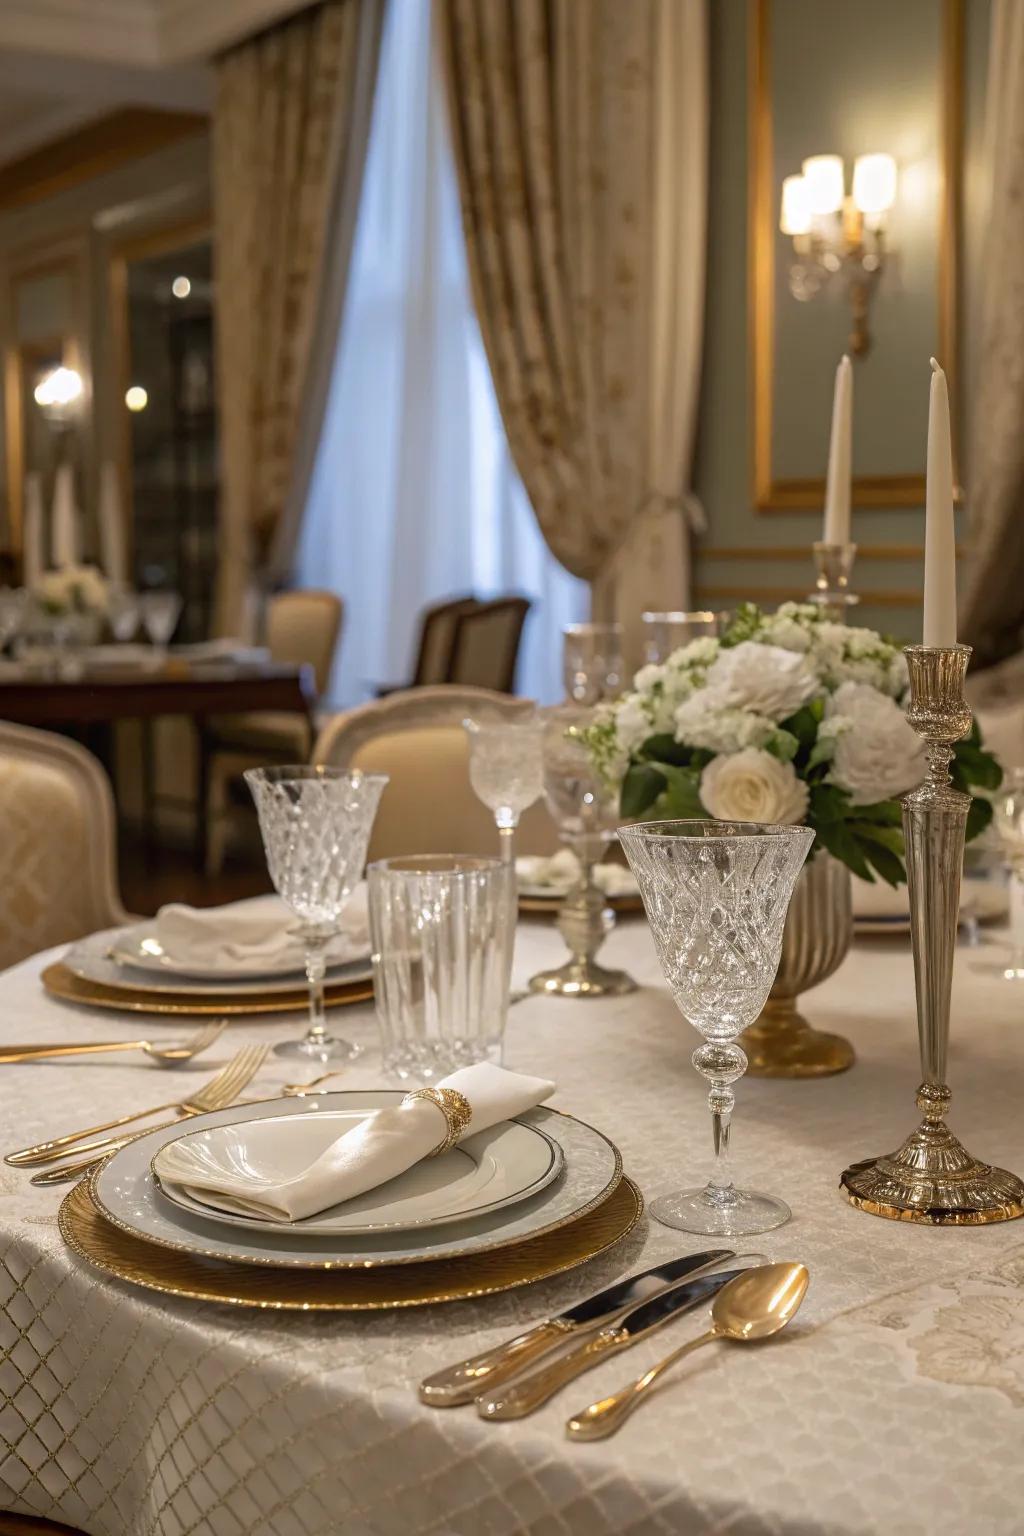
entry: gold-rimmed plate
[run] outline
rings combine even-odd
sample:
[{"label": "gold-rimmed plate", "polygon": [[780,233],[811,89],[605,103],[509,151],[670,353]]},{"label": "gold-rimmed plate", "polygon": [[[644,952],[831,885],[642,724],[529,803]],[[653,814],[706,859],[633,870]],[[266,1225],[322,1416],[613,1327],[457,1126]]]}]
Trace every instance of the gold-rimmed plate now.
[{"label": "gold-rimmed plate", "polygon": [[384,1269],[315,1271],[262,1268],[198,1258],[152,1245],[109,1224],[95,1205],[88,1180],[76,1186],[65,1199],[59,1211],[59,1229],[66,1244],[79,1257],[110,1276],[159,1293],[237,1306],[282,1310],[365,1311],[411,1307],[485,1296],[528,1284],[571,1270],[606,1251],[633,1231],[644,1209],[640,1190],[624,1177],[605,1201],[574,1222],[516,1245],[456,1261],[426,1262]]},{"label": "gold-rimmed plate", "polygon": [[[42,984],[50,996],[86,1007],[149,1014],[241,1016],[257,1014],[303,1012],[308,1009],[308,993],[305,988],[259,996],[212,992],[193,994],[119,987],[87,980],[74,974],[63,962],[54,962],[41,973]],[[330,1008],[364,1002],[373,998],[372,979],[328,985],[325,991],[325,1005]]]}]

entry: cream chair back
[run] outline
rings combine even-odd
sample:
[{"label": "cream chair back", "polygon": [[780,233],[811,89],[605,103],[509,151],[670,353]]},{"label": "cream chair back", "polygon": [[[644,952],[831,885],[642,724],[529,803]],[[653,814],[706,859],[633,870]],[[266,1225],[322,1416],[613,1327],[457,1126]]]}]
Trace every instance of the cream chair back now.
[{"label": "cream chair back", "polygon": [[276,594],[268,601],[266,623],[267,644],[274,661],[294,665],[311,664],[315,674],[317,693],[322,696],[327,689],[343,619],[343,603],[333,592],[314,590],[297,590]]},{"label": "cream chair back", "polygon": [[[388,774],[390,779],[376,818],[368,856],[371,860],[408,853],[447,852],[496,855],[499,841],[491,812],[477,798],[469,781],[468,746],[463,719],[511,718],[531,712],[530,702],[480,688],[437,686],[402,691],[329,720],[315,746],[312,761]],[[516,845],[521,853],[553,853],[559,846],[556,829],[542,801],[523,813]]]},{"label": "cream chair back", "polygon": [[0,722],[0,967],[7,967],[47,947],[76,939],[96,930],[130,921],[118,896],[116,870],[116,825],[110,786],[98,762],[80,746],[55,734]]}]

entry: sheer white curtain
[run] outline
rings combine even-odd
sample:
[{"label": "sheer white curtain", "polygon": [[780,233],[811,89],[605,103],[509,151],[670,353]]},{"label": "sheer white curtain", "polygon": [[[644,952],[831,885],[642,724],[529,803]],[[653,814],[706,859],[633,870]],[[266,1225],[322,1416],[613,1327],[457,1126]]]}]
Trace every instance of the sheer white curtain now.
[{"label": "sheer white curtain", "polygon": [[430,5],[423,0],[390,0],[355,247],[332,385],[298,553],[299,584],[335,589],[347,602],[345,633],[330,692],[333,703],[357,703],[376,683],[400,681],[409,673],[419,613],[426,604],[459,592],[519,591],[533,601],[517,675],[519,690],[547,702],[561,696],[560,631],[564,624],[586,616],[589,591],[557,564],[544,543],[509,454],[470,297],[441,78],[430,37]]}]

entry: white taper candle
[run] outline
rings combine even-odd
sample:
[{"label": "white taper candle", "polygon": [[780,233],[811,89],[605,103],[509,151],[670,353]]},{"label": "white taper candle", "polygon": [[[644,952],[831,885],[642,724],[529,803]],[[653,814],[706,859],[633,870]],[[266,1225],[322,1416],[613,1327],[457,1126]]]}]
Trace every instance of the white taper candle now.
[{"label": "white taper candle", "polygon": [[54,487],[52,540],[53,544],[53,564],[59,569],[78,565],[81,559],[78,514],[75,502],[74,473],[71,464],[60,464],[56,472]]},{"label": "white taper candle", "polygon": [[845,353],[836,369],[824,515],[823,541],[827,544],[849,544],[851,529],[852,413],[853,382],[851,358]]},{"label": "white taper candle", "polygon": [[951,433],[947,383],[946,376],[936,360],[932,357],[927,457],[923,640],[925,646],[954,646],[957,642],[955,540]]}]

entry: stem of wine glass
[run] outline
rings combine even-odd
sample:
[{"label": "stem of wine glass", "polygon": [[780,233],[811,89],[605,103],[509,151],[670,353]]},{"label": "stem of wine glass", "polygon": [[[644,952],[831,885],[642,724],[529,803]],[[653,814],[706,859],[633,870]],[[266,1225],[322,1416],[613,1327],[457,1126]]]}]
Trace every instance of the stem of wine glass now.
[{"label": "stem of wine glass", "polygon": [[730,1144],[732,1112],[735,1104],[735,1096],[731,1086],[745,1071],[747,1064],[746,1054],[733,1042],[707,1041],[693,1053],[693,1064],[709,1083],[708,1104],[712,1117],[714,1165],[705,1190],[706,1199],[715,1206],[732,1203],[734,1192],[730,1169]]},{"label": "stem of wine glass", "polygon": [[518,815],[505,812],[499,812],[496,819],[499,834],[500,854],[502,860],[505,864],[514,866],[515,858],[515,836],[519,819]]},{"label": "stem of wine glass", "polygon": [[311,1046],[322,1046],[326,1040],[326,1021],[324,991],[326,968],[326,950],[328,939],[326,934],[308,932],[305,936],[305,964],[309,993],[309,1025],[305,1042]]}]

